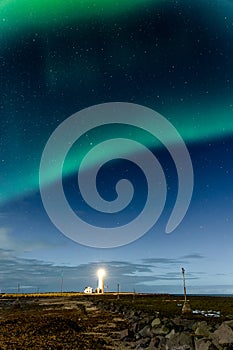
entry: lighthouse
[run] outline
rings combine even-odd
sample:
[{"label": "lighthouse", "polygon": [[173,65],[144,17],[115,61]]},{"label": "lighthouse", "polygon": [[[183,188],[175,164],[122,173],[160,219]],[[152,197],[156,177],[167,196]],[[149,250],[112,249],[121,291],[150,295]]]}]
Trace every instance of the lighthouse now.
[{"label": "lighthouse", "polygon": [[97,292],[100,293],[104,293],[104,282],[105,270],[101,269],[99,269],[97,274],[98,276],[98,285]]}]

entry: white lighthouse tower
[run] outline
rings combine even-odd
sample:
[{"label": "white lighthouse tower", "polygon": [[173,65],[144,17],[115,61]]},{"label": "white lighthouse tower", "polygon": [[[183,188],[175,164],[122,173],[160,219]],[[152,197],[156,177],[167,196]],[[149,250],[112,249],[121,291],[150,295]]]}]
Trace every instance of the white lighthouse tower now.
[{"label": "white lighthouse tower", "polygon": [[100,293],[104,293],[104,282],[105,270],[101,269],[99,269],[98,272],[98,285],[97,292]]}]

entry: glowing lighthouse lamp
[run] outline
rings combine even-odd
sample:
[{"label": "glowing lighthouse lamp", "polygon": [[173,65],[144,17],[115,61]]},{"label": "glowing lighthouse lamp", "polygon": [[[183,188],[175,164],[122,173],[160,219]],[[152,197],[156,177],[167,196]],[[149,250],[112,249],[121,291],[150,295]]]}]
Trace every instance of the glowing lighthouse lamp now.
[{"label": "glowing lighthouse lamp", "polygon": [[104,282],[105,270],[103,269],[99,269],[97,273],[98,277],[98,284],[97,293],[104,293]]}]

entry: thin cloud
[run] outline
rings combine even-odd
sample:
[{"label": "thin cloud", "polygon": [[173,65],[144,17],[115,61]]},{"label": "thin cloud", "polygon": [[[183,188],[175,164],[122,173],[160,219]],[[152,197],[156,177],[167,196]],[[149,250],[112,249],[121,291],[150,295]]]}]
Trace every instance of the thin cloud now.
[{"label": "thin cloud", "polygon": [[42,238],[35,235],[36,236],[26,237],[26,235],[23,239],[22,237],[18,238],[18,236],[13,228],[2,226],[4,227],[0,227],[0,247],[3,249],[10,250],[14,251],[16,255],[18,255],[27,252],[31,252],[35,250],[54,247],[64,245],[64,242],[60,242],[59,240],[55,240],[55,241],[49,238],[45,237]]},{"label": "thin cloud", "polygon": [[183,256],[181,259],[201,259],[205,258],[203,255],[196,253],[192,254],[191,254]]},{"label": "thin cloud", "polygon": [[151,265],[162,264],[168,265],[173,264],[180,264],[184,262],[183,260],[172,258],[146,258],[141,260],[144,262],[142,263],[147,264],[153,264]]},{"label": "thin cloud", "polygon": [[200,254],[196,253],[187,255],[177,258],[145,258],[142,260],[144,264],[159,265],[165,265],[182,264],[187,264],[191,263],[187,260],[198,259],[202,259],[205,257]]}]

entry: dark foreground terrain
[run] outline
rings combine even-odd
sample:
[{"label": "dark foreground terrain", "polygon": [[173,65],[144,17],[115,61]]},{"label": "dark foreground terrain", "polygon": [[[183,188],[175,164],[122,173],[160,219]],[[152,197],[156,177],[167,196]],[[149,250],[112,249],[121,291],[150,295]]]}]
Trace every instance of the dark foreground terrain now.
[{"label": "dark foreground terrain", "polygon": [[233,349],[233,309],[233,298],[219,297],[188,297],[194,313],[181,316],[183,301],[182,297],[166,295],[154,295],[120,294],[120,296],[112,294],[98,295],[66,294],[62,295],[23,295],[17,296],[3,295],[0,299],[0,350],[22,350],[27,349],[44,350],[99,350],[115,349],[124,350],[130,349],[193,350],[219,350]]},{"label": "dark foreground terrain", "polygon": [[21,350],[30,349],[41,350],[45,349],[49,350],[88,349],[121,349],[122,347],[118,344],[120,340],[119,333],[121,330],[127,327],[126,322],[122,318],[105,311],[99,309],[86,297],[72,297],[63,296],[59,297],[20,298],[18,299],[12,298],[5,298],[1,300],[0,323],[0,350]]}]

